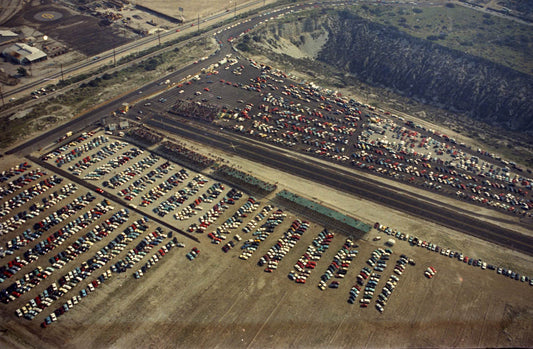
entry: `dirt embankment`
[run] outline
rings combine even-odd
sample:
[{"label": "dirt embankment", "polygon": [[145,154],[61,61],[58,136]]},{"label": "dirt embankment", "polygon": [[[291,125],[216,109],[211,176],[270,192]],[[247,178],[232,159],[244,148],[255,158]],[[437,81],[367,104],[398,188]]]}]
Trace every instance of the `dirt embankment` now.
[{"label": "dirt embankment", "polygon": [[269,48],[278,53],[284,53],[296,58],[310,58],[332,66],[367,84],[385,87],[395,91],[399,94],[455,112],[464,113],[473,119],[510,130],[528,134],[533,133],[533,121],[529,116],[533,114],[533,77],[487,60],[444,47],[427,40],[416,38],[394,29],[367,20],[347,11],[340,11],[333,13],[325,13],[320,16],[310,16],[286,23],[270,25],[267,30],[254,34],[252,41]]}]

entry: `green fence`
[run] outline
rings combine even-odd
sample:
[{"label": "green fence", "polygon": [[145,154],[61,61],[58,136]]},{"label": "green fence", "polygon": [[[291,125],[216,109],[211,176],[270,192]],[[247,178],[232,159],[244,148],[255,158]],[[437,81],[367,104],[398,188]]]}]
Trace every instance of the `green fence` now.
[{"label": "green fence", "polygon": [[283,190],[279,192],[278,191],[277,196],[281,198],[295,203],[305,208],[313,211],[324,216],[331,218],[339,222],[366,233],[370,231],[372,227],[369,225],[331,209],[321,205],[321,204],[312,201],[285,190]]}]

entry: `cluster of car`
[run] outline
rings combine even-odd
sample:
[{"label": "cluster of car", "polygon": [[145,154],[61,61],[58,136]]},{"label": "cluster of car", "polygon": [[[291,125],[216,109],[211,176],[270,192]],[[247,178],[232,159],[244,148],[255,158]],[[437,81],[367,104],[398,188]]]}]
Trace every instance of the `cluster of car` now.
[{"label": "cluster of car", "polygon": [[252,255],[258,248],[260,243],[266,239],[275,229],[278,225],[282,223],[287,214],[280,209],[275,210],[267,220],[252,234],[253,238],[246,240],[241,247],[242,251],[239,258],[243,260],[246,260],[252,256]]},{"label": "cluster of car", "polygon": [[[74,296],[56,309],[55,311],[45,318],[41,325],[42,328],[45,328],[52,323],[57,321],[59,317],[80,303],[82,299],[86,297],[97,288],[101,284],[112,277],[111,271],[107,270],[95,279],[89,283],[86,287],[80,290],[80,294]],[[50,301],[45,300],[40,303],[45,306],[49,306]],[[31,311],[35,312],[35,308]]]},{"label": "cluster of car", "polygon": [[63,178],[56,175],[53,175],[28,188],[8,200],[4,201],[3,205],[0,208],[0,216],[4,216],[8,215],[11,211],[21,206],[27,202],[32,200],[39,195],[47,191],[55,186],[63,182]]},{"label": "cluster of car", "polygon": [[0,187],[0,200],[7,196],[12,194],[16,191],[22,189],[26,185],[30,183],[39,179],[48,174],[44,171],[41,171],[40,167],[30,171],[26,173],[24,173],[20,176],[13,180],[8,182],[7,185]]},{"label": "cluster of car", "polygon": [[[148,251],[162,243],[167,236],[160,227],[157,227],[155,231],[152,232],[145,236],[143,240],[134,248],[130,249],[124,257],[120,259],[112,265],[111,270],[118,273],[122,273],[133,267],[137,263],[142,260]],[[172,246],[168,245],[159,253],[162,257]],[[171,244],[170,242],[167,244]]]},{"label": "cluster of car", "polygon": [[[42,304],[38,307],[32,306],[31,302],[25,305],[28,310],[39,312],[67,293],[78,284],[93,274],[97,270],[102,268],[114,257],[121,253],[131,241],[139,236],[141,230],[144,231],[149,228],[145,225],[148,219],[142,218],[126,228],[123,232],[118,234],[113,240],[97,252],[90,258],[79,266],[70,271],[58,280],[60,287],[52,291],[48,290],[48,295],[43,292],[38,297],[48,300],[48,304]],[[88,286],[90,291],[93,291],[103,280],[95,279]],[[54,287],[54,284],[49,287]]]},{"label": "cluster of car", "polygon": [[[15,237],[6,243],[7,248],[6,253],[11,254],[15,251],[27,245],[31,242],[37,239],[43,234],[54,226],[60,223],[82,209],[91,202],[97,198],[90,193],[88,193],[77,198],[72,202],[64,206],[60,209],[42,220],[34,224],[33,231],[30,229],[25,230],[22,234]],[[30,261],[35,251],[39,254],[45,253],[54,248],[49,246],[59,244],[64,240],[60,237],[64,235],[70,236],[72,234],[71,230],[75,229],[75,223],[81,223],[82,219],[93,219],[93,213],[96,214],[96,211],[90,212],[91,218],[88,211],[77,219],[48,237],[45,241],[41,241],[29,252],[24,253],[25,259]],[[107,205],[108,202],[103,203]]]},{"label": "cluster of car", "polygon": [[[40,273],[31,272],[5,289],[0,290],[0,300],[7,302],[19,297],[30,290],[35,287],[55,270],[59,270],[69,262],[78,256],[78,254],[86,251],[86,245],[84,240],[76,242],[68,248],[66,252],[62,252],[48,260],[52,265],[50,273]],[[39,255],[43,255],[56,248],[70,237],[81,229],[75,221],[71,221],[68,225],[61,228],[61,234],[56,239],[55,234],[49,236],[55,238],[53,239],[40,241],[36,246],[29,250],[24,254],[27,264],[36,260]],[[16,286],[28,280],[24,287]],[[103,204],[98,210],[106,210]],[[88,225],[87,221],[83,221],[84,226]],[[112,210],[111,205],[108,210]],[[91,217],[87,220],[93,220]]]},{"label": "cluster of car", "polygon": [[[72,152],[72,148],[76,148],[80,144],[87,140],[91,141],[87,142],[91,148],[91,151],[94,147],[94,142],[95,141],[89,140],[97,133],[96,131],[91,131],[89,132],[85,132],[79,135],[76,139],[69,142],[63,145],[58,147],[52,151],[40,157],[42,161],[44,161],[62,156],[62,154],[67,154]],[[86,149],[82,144],[82,150],[89,151],[89,149],[85,150]],[[103,142],[102,138],[100,138],[100,141]],[[56,142],[60,143],[61,141]]]},{"label": "cluster of car", "polygon": [[189,251],[186,255],[186,258],[191,261],[195,259],[199,254],[200,252],[198,248],[197,247],[193,247],[190,252]]},{"label": "cluster of car", "polygon": [[[234,205],[242,196],[242,192],[241,192],[233,188],[228,191],[228,192],[225,196],[202,216],[199,219],[199,224],[194,223],[189,226],[188,231],[193,232],[202,233],[223,214],[225,210],[229,208],[228,204],[229,205]],[[216,231],[208,238],[211,238],[213,243],[218,244],[221,240],[218,239],[225,239],[221,231]],[[201,207],[195,207],[196,209],[201,210]],[[216,238],[212,237],[215,236]]]},{"label": "cluster of car", "polygon": [[[157,252],[150,257],[148,261],[138,270],[132,274],[135,279],[140,279],[153,266],[161,260],[172,248],[177,247],[185,247],[185,245],[177,240],[177,237],[174,237],[173,239],[165,244],[159,248]],[[142,259],[151,249],[155,247],[162,242],[162,239],[151,239],[150,234],[134,249],[129,252],[134,263],[130,264],[132,265]]]},{"label": "cluster of car", "polygon": [[376,302],[376,309],[382,314],[387,303],[389,298],[396,287],[398,282],[399,282],[399,276],[395,275],[391,275],[386,283],[386,284],[382,289],[381,293],[378,295],[378,299]]},{"label": "cluster of car", "polygon": [[302,235],[305,233],[309,226],[309,222],[296,219],[289,228],[277,242],[268,250],[266,254],[259,259],[258,264],[260,267],[267,263],[267,267],[263,270],[270,273],[277,269],[277,265],[296,244],[300,240]]},{"label": "cluster of car", "polygon": [[391,253],[392,255],[392,251],[388,248],[385,250],[381,248],[378,248],[372,252],[371,257],[365,262],[376,271],[379,272],[383,272],[387,265],[387,262],[390,258]]},{"label": "cluster of car", "polygon": [[[149,189],[148,193],[142,196],[142,200],[140,206],[146,207],[170,191],[176,188],[180,184],[184,182],[190,176],[186,169],[182,169],[171,176],[165,181],[156,186]],[[146,182],[153,185],[153,180],[149,178]]]},{"label": "cluster of car", "polygon": [[[179,190],[168,198],[164,200],[156,207],[152,211],[162,217],[163,217],[178,208],[191,196],[197,193],[208,181],[201,174],[195,176],[192,180],[188,182],[186,187]],[[174,214],[175,219],[183,220],[186,218],[182,215],[186,213],[193,215],[191,206],[187,206],[189,207],[178,213]],[[204,200],[212,200],[204,194],[202,197],[195,200],[194,207],[200,204]],[[146,201],[144,196],[143,198],[143,203]]]},{"label": "cluster of car", "polygon": [[[145,190],[148,184],[154,184],[154,178],[163,178],[163,174],[168,174],[168,170],[173,170],[174,167],[167,161],[162,164],[158,166],[155,170],[152,170],[145,175],[137,179],[127,187],[118,191],[117,194],[119,197],[123,197],[126,201],[131,201],[137,196]],[[175,177],[179,174],[172,175],[166,182],[161,183],[163,184],[171,185],[169,184],[177,180],[181,184],[181,180]]]},{"label": "cluster of car", "polygon": [[[113,156],[124,148],[128,146],[128,143],[119,141],[118,140],[101,147],[97,152],[89,156],[84,157],[74,164],[69,166],[68,169],[73,175],[80,176],[82,172],[89,168],[93,164],[97,163],[106,159],[109,157]],[[96,173],[92,176],[97,178],[100,176]]]},{"label": "cluster of car", "polygon": [[436,269],[434,267],[430,266],[425,270],[424,274],[428,279],[432,279],[435,275],[436,273]]},{"label": "cluster of car", "polygon": [[[260,203],[256,201],[254,197],[249,197],[247,201],[230,217],[223,223],[216,228],[213,232],[208,234],[208,236],[211,240],[212,243],[217,244],[226,239],[226,235],[229,234],[231,229],[237,229],[243,221],[243,218],[247,217],[247,214],[254,212],[259,207]],[[234,245],[231,245],[230,248],[234,247]],[[223,251],[227,253],[227,250]]]},{"label": "cluster of car", "polygon": [[487,269],[496,271],[500,274],[511,277],[516,280],[519,280],[523,282],[529,282],[531,286],[533,286],[533,282],[532,278],[524,275],[520,275],[519,273],[510,271],[509,274],[501,272],[506,268],[494,265],[482,260],[483,259],[469,257],[458,251],[451,250],[451,249],[439,246],[431,242],[420,239],[418,237],[402,233],[390,227],[382,225],[376,222],[374,228],[382,232],[395,237],[400,240],[407,241],[412,246],[417,246],[440,254],[445,257],[451,258],[472,266],[477,267],[483,270]]},{"label": "cluster of car", "polygon": [[[82,178],[85,180],[99,180],[101,177],[126,164],[131,160],[135,159],[135,158],[143,153],[143,150],[136,148],[131,148],[120,155],[110,160],[105,164],[98,167],[94,170],[87,174]],[[90,164],[90,161],[87,162],[87,168]],[[112,188],[115,186],[109,186]]]},{"label": "cluster of car", "polygon": [[330,279],[334,277],[340,279],[344,278],[352,261],[358,255],[358,251],[354,249],[358,246],[353,240],[353,239],[349,237],[346,240],[344,244],[337,252],[334,257],[332,261],[325,272],[321,277],[318,287],[321,290],[325,290],[326,287],[335,288],[339,288],[339,281],[335,280],[331,282],[328,286],[327,283]]},{"label": "cluster of car", "polygon": [[288,278],[295,281],[297,283],[305,283],[311,272],[315,268],[317,263],[328,248],[334,237],[334,233],[329,233],[327,229],[323,229],[307,248],[305,253],[299,258],[292,271],[288,274]]},{"label": "cluster of car", "polygon": [[152,153],[151,152],[148,156],[142,159],[136,163],[110,178],[109,181],[104,182],[102,186],[112,189],[116,188],[123,185],[131,180],[137,176],[141,176],[144,171],[157,163],[160,158]]},{"label": "cluster of car", "polygon": [[[61,188],[59,191],[55,191],[47,197],[43,198],[41,203],[35,202],[29,207],[29,211],[27,210],[21,211],[15,214],[0,224],[0,236],[14,231],[29,220],[39,216],[44,211],[55,205],[58,202],[63,200],[74,193],[78,188],[75,184],[69,183]],[[3,254],[0,254],[0,258],[2,258]],[[14,246],[17,242],[13,242]]]},{"label": "cluster of car", "polygon": [[16,166],[11,168],[8,170],[2,170],[0,173],[0,183],[7,181],[11,178],[25,172],[26,171],[31,168],[31,164],[27,162],[23,162]]},{"label": "cluster of car", "polygon": [[77,161],[80,164],[89,162],[91,158],[83,155],[109,142],[109,138],[104,135],[100,135],[89,140],[89,141],[79,145],[77,144],[87,139],[78,139],[78,141],[67,144],[46,155],[41,159],[45,160],[54,159],[54,162],[57,167],[62,167],[62,166],[78,159],[81,157],[83,158]]},{"label": "cluster of car", "polygon": [[[174,214],[174,218],[181,221],[189,219],[204,208],[199,205],[203,202],[210,203],[220,195],[223,191],[224,187],[220,182],[216,182],[208,188],[206,192],[200,196],[199,196],[190,204],[179,212]],[[209,180],[205,178],[201,175],[197,175],[187,184],[187,188],[183,189],[177,193],[181,193],[180,197],[175,196],[176,198],[175,204],[179,206],[189,198],[189,196],[195,195]]]},{"label": "cluster of car", "polygon": [[264,206],[262,210],[253,218],[255,219],[250,220],[244,228],[242,228],[242,232],[245,233],[249,233],[256,227],[258,223],[264,219],[270,211],[274,208],[273,205],[267,204],[269,205]]},{"label": "cluster of car", "polygon": [[[472,150],[443,134],[413,123],[390,113],[355,100],[338,96],[334,91],[321,88],[311,83],[291,84],[282,73],[271,67],[249,60],[250,65],[260,71],[247,82],[233,82],[221,79],[221,84],[263,95],[262,104],[257,106],[241,100],[244,106],[226,110],[219,125],[226,128],[273,143],[280,144],[336,161],[348,163],[356,167],[434,189],[447,189],[446,194],[453,195],[457,189],[469,199],[519,213],[527,212],[533,208],[530,192],[532,180],[520,174],[515,164],[504,161],[498,163],[486,158],[483,152],[474,155]],[[245,67],[241,64],[234,72],[238,76]]]}]

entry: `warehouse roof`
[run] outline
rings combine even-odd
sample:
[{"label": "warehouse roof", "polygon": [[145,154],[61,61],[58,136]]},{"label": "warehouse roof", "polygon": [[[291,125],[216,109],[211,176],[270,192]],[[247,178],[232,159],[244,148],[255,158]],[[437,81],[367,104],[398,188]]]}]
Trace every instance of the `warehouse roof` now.
[{"label": "warehouse roof", "polygon": [[10,56],[19,61],[20,62],[29,62],[29,63],[37,61],[47,57],[46,53],[42,51],[37,48],[21,43],[16,43],[6,48],[3,52],[4,56]]}]

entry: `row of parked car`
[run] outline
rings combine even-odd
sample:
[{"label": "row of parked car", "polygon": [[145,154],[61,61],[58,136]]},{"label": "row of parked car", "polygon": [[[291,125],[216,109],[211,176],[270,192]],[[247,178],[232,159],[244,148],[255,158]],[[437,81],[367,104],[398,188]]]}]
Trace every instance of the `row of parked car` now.
[{"label": "row of parked car", "polygon": [[311,272],[315,268],[317,263],[328,248],[334,237],[334,233],[329,233],[326,228],[315,237],[307,248],[305,253],[300,257],[294,266],[292,271],[288,274],[288,278],[298,283],[305,283]]},{"label": "row of parked car", "polygon": [[327,268],[323,275],[321,275],[321,280],[319,281],[318,288],[323,291],[327,287],[334,288],[338,288],[340,284],[337,280],[332,281],[328,286],[327,282],[333,278],[340,279],[344,278],[352,261],[358,255],[358,250],[354,249],[358,246],[351,237],[349,237],[335,255],[332,261]]},{"label": "row of parked car", "polygon": [[79,176],[86,170],[94,164],[104,160],[109,157],[113,156],[129,145],[128,143],[119,141],[118,140],[101,147],[96,153],[87,156],[81,159],[76,163],[68,167],[68,170],[74,175]]},{"label": "row of parked car", "polygon": [[309,222],[296,219],[289,228],[267,252],[264,256],[262,256],[258,262],[259,266],[267,265],[267,267],[263,270],[270,273],[277,269],[277,265],[296,244],[300,240],[302,235],[306,232],[309,227]]},{"label": "row of parked car", "polygon": [[14,193],[30,183],[36,181],[42,177],[47,175],[47,173],[38,168],[25,173],[24,173],[15,179],[7,183],[7,185],[0,187],[0,200],[7,196],[8,196]]},{"label": "row of parked car", "polygon": [[251,257],[254,252],[258,249],[260,243],[266,239],[270,234],[274,232],[275,228],[280,224],[281,224],[287,215],[280,209],[276,209],[269,217],[261,226],[252,233],[253,237],[245,241],[241,247],[242,252],[239,257],[240,259],[245,260]]},{"label": "row of parked car", "polygon": [[4,201],[3,205],[0,208],[0,217],[6,216],[13,210],[19,207],[32,200],[36,197],[47,191],[57,185],[61,184],[64,179],[56,175],[52,175],[29,188],[16,195],[8,200]]},{"label": "row of parked car", "polygon": [[[59,230],[61,234],[55,235],[50,235],[49,239],[41,241],[34,247],[24,253],[25,260],[28,264],[38,259],[39,256],[45,254],[61,245],[69,237],[75,234],[82,229],[80,225],[86,226],[94,221],[101,216],[103,211],[112,210],[111,206],[102,206],[92,209],[100,213],[100,215],[92,215],[86,219],[81,224],[76,221],[72,221],[68,224]],[[46,277],[37,277],[27,284],[25,288],[17,287],[17,281],[6,289],[0,291],[5,297],[0,296],[0,300],[6,303],[19,297],[30,290]],[[84,245],[77,242],[68,248],[68,253],[63,252],[59,254],[57,259],[53,257],[49,260],[54,270],[60,269],[68,262],[76,257],[80,251],[84,250]],[[10,269],[14,269],[17,273],[20,269],[16,265],[6,271],[11,273]],[[29,281],[30,277],[26,274],[21,280]],[[10,291],[5,293],[2,291]]]},{"label": "row of parked car", "polygon": [[[22,210],[12,216],[0,224],[0,236],[14,231],[29,220],[39,216],[41,213],[55,205],[77,191],[78,187],[71,183],[69,183],[61,188],[59,191],[55,191],[48,196],[42,199],[42,203],[35,201],[29,208],[29,210]],[[4,256],[0,254],[0,259]]]},{"label": "row of parked car", "polygon": [[[474,258],[466,256],[459,251],[455,251],[444,247],[439,246],[431,242],[420,239],[418,237],[402,233],[390,227],[382,225],[376,222],[374,228],[386,234],[393,236],[400,240],[407,241],[410,245],[428,249],[430,251],[441,254],[443,256],[454,259],[464,263],[475,267],[479,267],[483,270],[487,269],[496,271],[500,274],[522,282],[528,282],[533,287],[533,280],[530,276],[521,275],[517,272],[514,272],[507,268],[491,264],[478,258]],[[504,268],[506,272],[503,273]]]},{"label": "row of parked car", "polygon": [[[26,317],[30,320],[34,318],[37,314],[67,293],[78,284],[93,274],[97,270],[105,267],[108,262],[122,252],[127,246],[131,242],[139,236],[142,231],[146,231],[149,227],[144,224],[148,221],[147,218],[141,218],[129,226],[104,247],[95,253],[92,257],[64,275],[58,281],[60,287],[55,289],[49,290],[45,295],[44,291],[37,297],[47,300],[47,304],[42,303],[37,307],[28,302],[25,306],[30,315]],[[99,286],[98,281],[93,280],[92,288]],[[98,285],[94,285],[95,281]],[[87,287],[91,288],[91,284]]]}]

